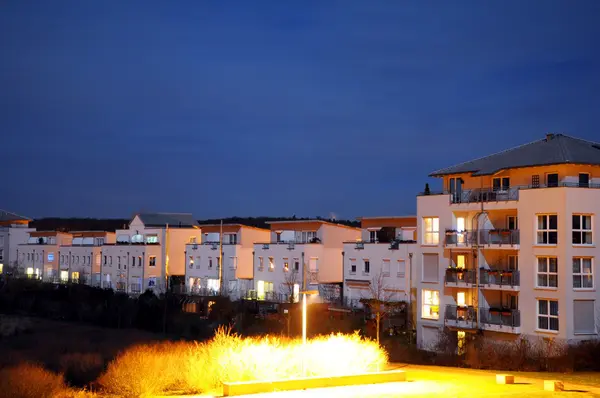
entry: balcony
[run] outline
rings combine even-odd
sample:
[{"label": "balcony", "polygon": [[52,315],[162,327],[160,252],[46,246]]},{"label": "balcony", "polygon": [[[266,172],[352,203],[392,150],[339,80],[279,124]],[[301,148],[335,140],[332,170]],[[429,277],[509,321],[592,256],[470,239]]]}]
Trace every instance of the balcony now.
[{"label": "balcony", "polygon": [[[520,186],[513,186],[504,189],[496,187],[488,188],[481,188],[452,193],[446,192],[442,194],[449,194],[451,204],[488,203],[512,201],[519,201],[519,193],[521,190],[547,188],[564,188],[562,187],[574,188],[600,189],[600,184],[594,184],[587,182],[579,182],[575,180],[571,182],[566,181],[547,184],[524,185]],[[441,194],[437,192],[429,194]],[[576,179],[576,177],[571,178]]]},{"label": "balcony", "polygon": [[512,248],[520,244],[520,237],[519,230],[500,229],[474,230],[457,231],[451,229],[447,229],[445,235],[445,245],[453,247],[489,246]]},{"label": "balcony", "polygon": [[470,306],[466,306],[446,305],[445,312],[444,322],[446,326],[458,328],[463,329],[477,329],[477,308]]},{"label": "balcony", "polygon": [[520,272],[516,270],[496,269],[480,269],[480,286],[485,289],[506,290],[512,291],[520,289]]},{"label": "balcony", "polygon": [[481,328],[487,330],[501,332],[516,333],[520,333],[520,311],[515,309],[503,308],[496,308],[493,307],[489,308],[479,308]]},{"label": "balcony", "polygon": [[476,274],[475,270],[469,270],[462,268],[447,268],[445,274],[445,285],[448,287],[470,287],[477,283],[476,278]]}]

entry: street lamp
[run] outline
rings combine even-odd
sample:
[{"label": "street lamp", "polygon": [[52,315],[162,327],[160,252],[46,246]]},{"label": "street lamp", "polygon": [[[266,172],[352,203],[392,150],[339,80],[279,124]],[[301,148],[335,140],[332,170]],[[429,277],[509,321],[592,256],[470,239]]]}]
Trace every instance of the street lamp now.
[{"label": "street lamp", "polygon": [[318,295],[318,290],[306,290],[301,292],[302,296],[302,342],[303,346],[302,363],[302,373],[305,374],[305,357],[306,353],[307,331],[307,302],[306,295]]}]

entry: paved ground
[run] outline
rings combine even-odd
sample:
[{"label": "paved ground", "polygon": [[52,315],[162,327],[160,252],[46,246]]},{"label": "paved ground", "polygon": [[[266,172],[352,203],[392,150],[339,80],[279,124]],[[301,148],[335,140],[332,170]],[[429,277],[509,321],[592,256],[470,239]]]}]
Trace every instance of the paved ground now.
[{"label": "paved ground", "polygon": [[[569,397],[573,398],[586,397],[600,397],[600,387],[587,386],[565,382],[565,391],[558,393],[547,392],[543,390],[543,379],[516,376],[514,385],[497,385],[495,381],[496,372],[478,371],[466,369],[423,366],[404,366],[397,364],[391,367],[404,369],[407,373],[407,381],[403,382],[307,390],[259,394],[244,396],[246,398],[304,398],[308,397],[323,398],[375,398],[400,397],[404,396],[417,398],[424,397],[438,398],[447,397],[519,397]],[[598,374],[598,385],[600,385],[600,374]]]}]

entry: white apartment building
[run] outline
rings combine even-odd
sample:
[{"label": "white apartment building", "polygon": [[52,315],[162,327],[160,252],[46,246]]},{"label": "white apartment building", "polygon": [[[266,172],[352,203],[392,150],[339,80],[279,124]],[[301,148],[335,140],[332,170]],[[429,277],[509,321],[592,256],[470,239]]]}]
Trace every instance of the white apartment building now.
[{"label": "white apartment building", "polygon": [[68,282],[69,278],[69,274],[68,269],[63,269],[59,274],[59,256],[60,246],[66,245],[70,245],[72,241],[72,234],[55,231],[30,231],[27,243],[18,246],[19,267],[23,269],[26,275],[31,278],[42,279],[48,282]]},{"label": "white apartment building", "polygon": [[360,239],[360,229],[319,220],[300,220],[290,221],[271,222],[270,240],[254,243],[254,287],[251,297],[262,299],[280,301],[290,301],[290,296],[297,301],[301,289],[319,290],[319,294],[326,299],[328,294],[332,294],[328,288],[340,288],[343,281],[343,263],[342,254],[344,242]]},{"label": "white apartment building", "polygon": [[358,308],[363,307],[359,300],[373,298],[386,301],[402,301],[411,302],[411,280],[412,260],[417,248],[416,241],[416,216],[407,216],[403,217],[361,217],[361,235],[360,240],[345,242],[343,252],[344,284],[344,301],[347,305]]},{"label": "white apartment building", "polygon": [[0,209],[0,275],[4,272],[5,266],[18,267],[19,263],[17,254],[19,245],[22,244],[27,243],[29,237],[29,233],[35,229],[28,227],[29,223],[31,220],[13,213]]},{"label": "white apartment building", "polygon": [[[219,246],[222,242],[223,267],[221,276],[223,288],[221,293],[227,295],[233,299],[239,299],[241,295],[252,288],[253,268],[253,257],[254,243],[268,241],[270,237],[270,230],[253,227],[240,224],[201,225],[202,241],[187,243],[185,251],[186,267],[185,271],[187,291],[192,294],[218,294],[220,285],[219,274]],[[221,231],[223,235],[221,242]]]},{"label": "white apartment building", "polygon": [[106,244],[115,244],[115,233],[102,231],[77,231],[70,233],[72,237],[72,241],[70,245],[61,245],[58,249],[59,268],[61,277],[64,281],[65,272],[68,275],[67,280],[74,283],[81,283],[99,287],[101,280],[101,268],[102,246]]},{"label": "white apartment building", "polygon": [[420,348],[432,348],[443,326],[457,333],[458,349],[464,344],[466,334],[479,331],[490,338],[510,340],[524,336],[528,338],[551,337],[567,342],[598,337],[598,259],[600,255],[600,144],[560,134],[548,134],[545,138],[488,156],[436,171],[430,175],[443,180],[443,193],[423,193],[417,198],[418,236],[420,272],[417,278],[418,294],[417,335]]},{"label": "white apartment building", "polygon": [[197,221],[193,219],[192,214],[168,213],[140,213],[135,215],[129,224],[128,229],[115,230],[116,239],[114,243],[105,242],[102,247],[100,264],[101,282],[102,288],[111,288],[132,294],[142,293],[148,289],[153,290],[158,293],[166,290],[166,275],[173,276],[185,276],[185,248],[187,243],[201,241],[201,234]]}]

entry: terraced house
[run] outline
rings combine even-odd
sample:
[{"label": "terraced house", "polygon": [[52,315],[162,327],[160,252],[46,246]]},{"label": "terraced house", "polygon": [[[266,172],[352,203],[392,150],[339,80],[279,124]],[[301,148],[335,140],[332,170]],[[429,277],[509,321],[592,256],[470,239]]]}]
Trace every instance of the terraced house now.
[{"label": "terraced house", "polygon": [[[187,292],[191,294],[205,294],[209,295],[224,294],[233,299],[237,299],[252,287],[253,269],[253,258],[254,242],[267,241],[270,235],[270,230],[257,228],[239,224],[225,224],[221,225],[201,225],[202,237],[201,241],[187,243],[185,247]],[[219,269],[220,261],[222,256],[222,273]],[[222,253],[218,254],[221,246]]]},{"label": "terraced house", "polygon": [[116,239],[114,243],[105,242],[102,246],[100,268],[102,287],[114,289],[132,294],[142,293],[148,289],[158,292],[166,291],[166,276],[185,276],[185,243],[200,241],[201,236],[197,221],[190,214],[170,213],[139,213],[134,216],[126,229],[115,230]]},{"label": "terraced house", "polygon": [[361,236],[359,240],[345,242],[343,251],[344,271],[344,294],[345,304],[351,307],[362,307],[361,299],[368,299],[372,298],[384,301],[411,301],[411,269],[413,256],[416,251],[416,216],[394,217],[365,217],[359,218],[361,225]]},{"label": "terraced house", "polygon": [[295,221],[281,221],[269,223],[271,228],[269,241],[255,242],[254,247],[254,265],[253,269],[254,289],[249,293],[251,297],[276,301],[298,301],[300,290],[305,289],[318,290],[322,298],[329,299],[333,296],[341,296],[341,287],[343,280],[343,263],[342,254],[344,241],[354,241],[360,238],[360,229],[321,220],[299,220]]},{"label": "terraced house", "polygon": [[418,237],[420,271],[418,277],[418,344],[424,348],[432,348],[440,329],[446,327],[455,332],[461,351],[467,334],[478,332],[495,339],[515,339],[521,337],[551,337],[567,341],[597,338],[599,314],[598,272],[600,213],[600,144],[560,134],[548,134],[542,139],[488,156],[433,172],[431,176],[441,178],[443,185],[442,192],[427,192],[417,197]]}]

